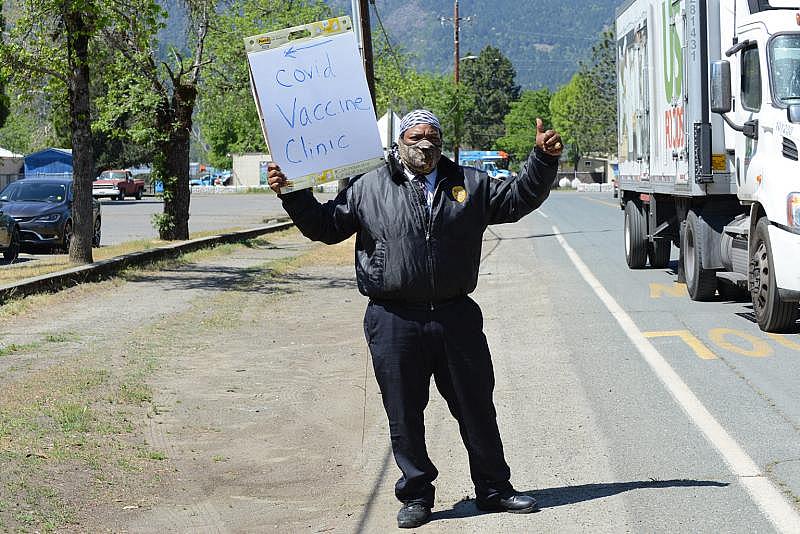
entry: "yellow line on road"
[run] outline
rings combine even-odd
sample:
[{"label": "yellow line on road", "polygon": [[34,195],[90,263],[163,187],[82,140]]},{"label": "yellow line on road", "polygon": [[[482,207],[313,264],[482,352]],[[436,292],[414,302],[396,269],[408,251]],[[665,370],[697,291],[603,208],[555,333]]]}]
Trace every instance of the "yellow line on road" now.
[{"label": "yellow line on road", "polygon": [[[761,358],[772,355],[774,351],[766,342],[751,335],[734,329],[726,328],[716,328],[709,331],[709,335],[712,341],[717,345],[722,348],[748,357]],[[731,341],[730,338],[738,338],[744,344],[750,344],[749,348],[744,347]]]},{"label": "yellow line on road", "polygon": [[716,355],[699,339],[687,330],[676,330],[674,331],[659,331],[643,332],[643,334],[646,338],[677,337],[684,341],[695,353],[700,359],[707,360],[711,360],[718,359]]},{"label": "yellow line on road", "polygon": [[800,351],[800,343],[793,341],[787,335],[783,335],[771,333],[767,336],[785,347],[792,349],[796,351]]},{"label": "yellow line on road", "polygon": [[666,284],[658,283],[650,283],[650,298],[655,299],[663,296],[674,297],[683,297],[688,294],[685,284],[674,282],[671,286]]},{"label": "yellow line on road", "polygon": [[593,198],[585,197],[580,197],[585,200],[594,202],[598,203],[618,209],[621,207],[618,203],[614,203]]}]

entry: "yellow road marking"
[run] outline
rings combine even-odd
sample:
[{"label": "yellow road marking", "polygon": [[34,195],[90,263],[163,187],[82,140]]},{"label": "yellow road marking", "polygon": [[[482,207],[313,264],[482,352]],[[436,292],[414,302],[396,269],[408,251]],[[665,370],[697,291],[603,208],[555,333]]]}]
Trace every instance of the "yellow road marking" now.
[{"label": "yellow road marking", "polygon": [[614,203],[597,199],[586,197],[580,197],[588,201],[590,201],[602,204],[618,209],[620,209],[620,205],[618,203]]},{"label": "yellow road marking", "polygon": [[791,340],[788,336],[776,334],[769,333],[768,336],[779,344],[784,346],[793,350],[800,351],[800,343]]},{"label": "yellow road marking", "polygon": [[684,341],[695,353],[700,359],[707,360],[711,360],[718,359],[716,355],[699,339],[687,330],[676,330],[674,331],[657,331],[645,332],[643,333],[646,338],[677,337]]},{"label": "yellow road marking", "polygon": [[661,298],[662,296],[675,297],[684,297],[688,294],[686,288],[686,284],[674,282],[671,286],[666,284],[658,283],[650,283],[650,298]]},{"label": "yellow road marking", "polygon": [[[772,355],[774,351],[767,342],[748,334],[734,329],[726,328],[715,328],[710,331],[709,335],[712,341],[721,348],[749,357],[760,358],[766,357]],[[749,349],[743,347],[730,341],[729,338],[737,338],[751,345]]]}]

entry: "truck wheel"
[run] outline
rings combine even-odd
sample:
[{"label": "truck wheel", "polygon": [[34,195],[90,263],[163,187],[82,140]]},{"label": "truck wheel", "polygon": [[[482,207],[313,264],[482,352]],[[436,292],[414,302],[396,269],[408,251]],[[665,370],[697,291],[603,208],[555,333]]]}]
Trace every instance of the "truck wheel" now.
[{"label": "truck wheel", "polygon": [[119,193],[117,199],[121,201],[125,200],[125,191],[121,189],[120,188]]},{"label": "truck wheel", "polygon": [[650,266],[653,268],[664,268],[668,266],[671,255],[671,241],[664,239],[658,239],[653,242],[648,244],[648,255]]},{"label": "truck wheel", "polygon": [[626,203],[625,207],[624,230],[625,252],[627,265],[632,269],[640,269],[645,267],[647,258],[647,248],[646,221],[643,208],[638,202],[631,200]]},{"label": "truck wheel", "polygon": [[137,201],[142,199],[142,189],[137,189],[135,194],[135,198]]},{"label": "truck wheel", "polygon": [[779,298],[773,267],[773,256],[769,239],[768,228],[769,224],[767,218],[761,218],[757,224],[751,251],[750,266],[750,282],[752,303],[759,327],[765,332],[783,332],[793,328],[798,316],[798,302],[783,302]]},{"label": "truck wheel", "polygon": [[702,223],[694,211],[690,211],[687,216],[682,243],[684,267],[687,289],[691,299],[697,301],[706,301],[712,299],[715,295],[717,287],[716,274],[714,270],[702,268],[703,248],[702,235],[700,227]]}]

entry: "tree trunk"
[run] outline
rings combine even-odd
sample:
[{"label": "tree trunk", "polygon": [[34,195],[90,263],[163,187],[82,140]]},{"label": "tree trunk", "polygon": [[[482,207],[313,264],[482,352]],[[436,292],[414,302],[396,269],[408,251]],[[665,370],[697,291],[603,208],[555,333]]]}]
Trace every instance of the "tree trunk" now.
[{"label": "tree trunk", "polygon": [[160,146],[164,177],[164,204],[162,222],[158,227],[160,238],[166,240],[189,240],[189,230],[188,226],[190,198],[189,175],[189,154],[192,123],[192,115],[196,98],[196,88],[193,84],[183,85],[177,82],[168,109],[159,118],[159,128],[165,135],[166,139]]},{"label": "tree trunk", "polygon": [[76,263],[91,263],[93,259],[92,253],[93,219],[92,184],[94,176],[94,162],[91,129],[89,79],[89,46],[90,32],[87,22],[87,14],[68,3],[64,15],[67,38],[69,70],[67,83],[70,114],[73,162],[73,195],[72,220],[65,224],[71,225],[72,237],[69,247],[69,260]]}]

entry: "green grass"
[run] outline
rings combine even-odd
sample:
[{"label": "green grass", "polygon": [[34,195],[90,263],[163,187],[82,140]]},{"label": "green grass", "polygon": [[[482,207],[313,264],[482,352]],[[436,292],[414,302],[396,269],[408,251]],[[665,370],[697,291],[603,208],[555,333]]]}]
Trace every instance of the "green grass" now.
[{"label": "green grass", "polygon": [[74,403],[65,403],[57,407],[56,414],[56,420],[64,433],[69,433],[73,432],[84,433],[89,431],[92,419],[92,415],[88,406]]},{"label": "green grass", "polygon": [[4,356],[8,356],[19,352],[23,352],[37,349],[41,346],[41,342],[31,342],[33,343],[19,344],[13,343],[6,345],[0,347],[0,357]]},{"label": "green grass", "polygon": [[45,336],[45,341],[49,343],[65,343],[79,340],[79,335],[74,332],[55,332],[57,333],[52,333]]},{"label": "green grass", "polygon": [[125,403],[139,405],[152,401],[152,392],[151,388],[142,382],[136,381],[130,381],[120,384],[118,394],[120,400]]}]

